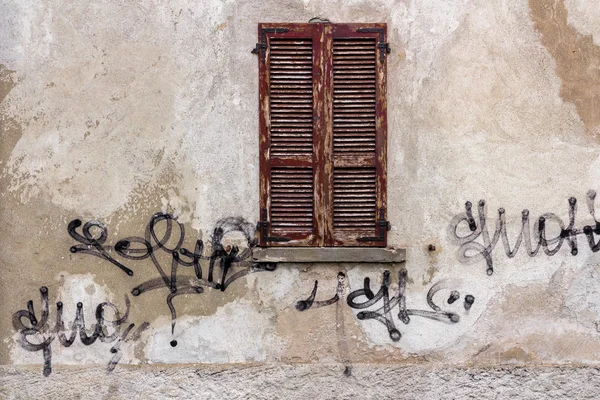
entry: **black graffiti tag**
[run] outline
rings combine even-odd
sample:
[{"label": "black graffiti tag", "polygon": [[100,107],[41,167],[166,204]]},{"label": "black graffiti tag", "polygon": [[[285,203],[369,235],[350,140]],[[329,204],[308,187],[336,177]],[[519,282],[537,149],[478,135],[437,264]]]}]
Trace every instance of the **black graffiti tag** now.
[{"label": "black graffiti tag", "polygon": [[[488,227],[484,200],[479,201],[477,209],[477,219],[473,216],[472,202],[465,202],[465,212],[454,217],[450,224],[448,233],[450,241],[458,245],[458,259],[468,265],[485,259],[487,275],[492,275],[494,271],[493,258],[493,250],[501,240],[506,256],[514,258],[523,244],[529,257],[535,257],[541,249],[547,256],[552,256],[558,253],[565,241],[570,248],[573,256],[578,255],[578,236],[584,236],[592,252],[600,251],[600,240],[596,241],[595,235],[600,235],[600,223],[595,215],[595,205],[596,191],[590,190],[587,194],[587,208],[594,221],[594,226],[587,225],[580,229],[575,227],[575,222],[577,210],[577,199],[573,197],[569,198],[568,203],[569,222],[566,226],[562,219],[553,213],[546,213],[540,216],[534,224],[533,229],[534,241],[532,235],[529,210],[524,209],[521,214],[521,229],[511,248],[507,232],[505,212],[503,208],[498,208],[498,217],[493,234],[491,236]],[[556,236],[549,238],[547,234],[548,226],[553,223],[559,228]],[[459,231],[468,232],[460,235]]]},{"label": "black graffiti tag", "polygon": [[[33,300],[28,300],[27,309],[20,310],[13,314],[12,325],[19,333],[18,344],[26,350],[33,352],[42,351],[44,362],[43,374],[48,377],[52,371],[52,344],[57,337],[59,342],[63,347],[70,347],[75,341],[78,336],[81,343],[87,346],[94,344],[98,340],[109,343],[118,341],[111,349],[113,355],[108,365],[108,371],[112,371],[122,356],[120,348],[122,342],[129,340],[128,335],[136,325],[132,323],[127,324],[130,304],[129,299],[125,296],[126,311],[122,314],[113,303],[104,302],[97,305],[95,313],[96,322],[88,331],[84,318],[83,303],[78,302],[74,320],[66,328],[63,316],[63,302],[56,302],[56,320],[53,326],[49,323],[49,314],[48,288],[43,285],[40,289],[41,301],[41,312],[38,318],[34,309]],[[131,339],[139,338],[142,331],[148,327],[148,323],[143,323],[135,332]],[[112,311],[112,319],[108,319],[105,314],[107,310]],[[122,332],[121,327],[127,325]]]},{"label": "black graffiti tag", "polygon": [[[72,246],[70,252],[76,253],[90,254],[107,260],[129,275],[133,275],[133,270],[123,264],[150,259],[158,275],[133,288],[131,294],[136,297],[148,292],[167,287],[166,302],[171,314],[171,331],[173,335],[176,326],[177,314],[173,301],[177,296],[189,294],[201,294],[208,288],[223,291],[235,281],[250,273],[275,270],[276,264],[261,264],[251,261],[252,250],[257,244],[254,225],[238,217],[230,217],[219,220],[214,228],[211,240],[212,250],[210,256],[204,256],[204,244],[202,240],[196,239],[193,251],[184,247],[185,235],[185,226],[170,214],[158,213],[152,217],[147,225],[144,237],[128,237],[117,241],[113,247],[104,245],[107,235],[107,229],[101,222],[91,221],[83,225],[82,234],[77,233],[77,229],[82,224],[80,220],[74,220],[69,225],[69,234],[81,244]],[[223,238],[233,232],[241,233],[246,239],[246,248],[242,251],[236,246],[224,247],[222,243]],[[126,261],[118,261],[109,254],[113,251]],[[208,262],[207,274],[203,272],[202,262]],[[188,269],[194,271],[194,276],[180,273]],[[174,348],[178,341],[172,340],[171,344]]]},{"label": "black graffiti tag", "polygon": [[[432,310],[409,309],[406,305],[406,283],[407,271],[403,269],[398,272],[398,288],[396,294],[390,298],[390,271],[384,271],[381,285],[376,294],[372,291],[369,277],[364,278],[363,287],[350,292],[346,300],[348,305],[354,309],[364,310],[357,313],[357,319],[362,320],[374,319],[385,325],[392,340],[399,341],[402,335],[396,326],[393,315],[395,306],[398,306],[397,318],[405,324],[409,324],[412,316],[422,317],[448,323],[457,323],[460,319],[459,314],[442,310],[433,300],[434,296],[440,291],[449,289],[448,284],[444,281],[432,285],[426,296],[427,303]],[[341,272],[338,275],[338,283],[335,295],[329,299],[320,301],[315,300],[318,289],[318,281],[315,281],[313,289],[308,299],[298,301],[295,306],[298,311],[304,311],[332,305],[342,298],[345,285],[345,274]],[[475,301],[475,296],[467,294],[464,301],[464,309],[468,312]],[[452,304],[462,297],[458,291],[452,290],[446,303]]]},{"label": "black graffiti tag", "polygon": [[336,303],[343,295],[344,288],[345,284],[345,274],[339,271],[338,276],[338,282],[336,291],[335,295],[331,298],[327,300],[321,301],[315,301],[316,296],[318,288],[318,280],[315,280],[314,286],[310,296],[305,300],[301,300],[296,303],[296,309],[299,311],[304,311],[310,309],[314,309],[327,306]]},{"label": "black graffiti tag", "polygon": [[[376,294],[372,291],[370,285],[370,278],[365,277],[363,288],[355,290],[348,295],[347,302],[350,308],[364,310],[357,313],[357,318],[360,320],[374,319],[386,326],[390,338],[394,341],[399,341],[402,335],[396,327],[392,313],[393,309],[398,306],[397,318],[405,324],[409,324],[412,316],[418,316],[448,323],[457,323],[460,319],[459,315],[453,312],[448,312],[444,311],[433,302],[433,297],[437,292],[445,287],[441,284],[434,284],[427,293],[427,303],[433,311],[427,310],[410,309],[406,307],[406,281],[407,273],[405,269],[401,269],[398,273],[398,288],[396,294],[390,298],[389,288],[390,286],[390,271],[384,271],[381,287]],[[378,306],[373,310],[365,310],[373,306]],[[356,301],[363,297],[364,301]],[[378,305],[381,301],[382,305]]]}]

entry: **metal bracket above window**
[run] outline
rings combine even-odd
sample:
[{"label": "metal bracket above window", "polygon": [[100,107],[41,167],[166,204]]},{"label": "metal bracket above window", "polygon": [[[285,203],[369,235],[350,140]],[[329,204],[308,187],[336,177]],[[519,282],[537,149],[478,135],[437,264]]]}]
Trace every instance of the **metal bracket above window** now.
[{"label": "metal bracket above window", "polygon": [[266,50],[268,49],[267,38],[267,33],[285,33],[290,31],[286,28],[263,28],[261,31],[261,42],[256,44],[255,48],[250,53],[261,55],[263,63],[265,61],[266,55]]},{"label": "metal bracket above window", "polygon": [[260,233],[263,240],[267,242],[287,242],[291,239],[284,237],[272,236],[268,236],[268,229],[269,225],[268,218],[268,213],[266,208],[262,208],[262,216],[261,221],[257,222],[257,229]]},{"label": "metal bracket above window", "polygon": [[390,222],[385,219],[385,209],[380,207],[379,212],[379,219],[377,222],[376,226],[379,236],[369,237],[362,237],[358,238],[358,241],[363,242],[379,242],[385,240],[385,232],[391,230],[391,226]]},{"label": "metal bracket above window", "polygon": [[391,53],[391,48],[389,44],[384,42],[385,36],[385,30],[382,28],[359,28],[356,32],[369,33],[379,33],[380,37],[380,41],[377,45],[377,47],[380,51],[380,61],[384,63],[386,54]]}]

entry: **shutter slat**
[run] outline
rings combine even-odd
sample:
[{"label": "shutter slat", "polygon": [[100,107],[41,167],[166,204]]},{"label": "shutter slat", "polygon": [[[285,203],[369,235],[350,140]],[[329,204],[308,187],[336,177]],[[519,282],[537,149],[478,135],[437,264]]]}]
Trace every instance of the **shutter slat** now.
[{"label": "shutter slat", "polygon": [[[342,134],[345,132],[352,132],[359,133],[376,131],[376,44],[374,39],[334,39],[333,46],[333,106],[333,153],[376,153],[376,136],[372,134],[362,136]],[[369,63],[360,62],[364,57],[368,59]],[[346,56],[352,56],[352,61],[346,61]]]},{"label": "shutter slat", "polygon": [[349,66],[354,66],[354,65],[362,67],[366,65],[375,65],[377,61],[373,60],[363,60],[347,59],[343,60],[339,59],[335,59],[337,60],[334,60],[334,65],[338,67]]},{"label": "shutter slat", "polygon": [[376,209],[377,205],[376,169],[372,167],[365,168],[334,168],[333,179],[334,177],[334,214],[333,218],[334,228],[339,229],[353,229],[374,228],[376,223],[377,217]]},{"label": "shutter slat", "polygon": [[284,167],[272,167],[271,172],[271,197],[270,220],[272,228],[292,228],[302,230],[312,229],[314,214],[314,178],[312,168]]},{"label": "shutter slat", "polygon": [[[375,104],[375,95],[373,94],[366,93],[360,90],[349,90],[342,93],[335,93],[334,106],[347,104],[354,103],[363,103],[367,104],[372,103],[373,107]],[[350,86],[348,89],[352,89]]]},{"label": "shutter slat", "polygon": [[269,71],[271,95],[270,100],[270,116],[271,128],[270,133],[271,155],[282,157],[299,154],[312,154],[313,150],[312,128],[313,124],[313,99],[312,95],[313,85],[312,62],[305,63],[305,56],[312,60],[312,41],[284,38],[271,38],[270,43],[270,58]]}]

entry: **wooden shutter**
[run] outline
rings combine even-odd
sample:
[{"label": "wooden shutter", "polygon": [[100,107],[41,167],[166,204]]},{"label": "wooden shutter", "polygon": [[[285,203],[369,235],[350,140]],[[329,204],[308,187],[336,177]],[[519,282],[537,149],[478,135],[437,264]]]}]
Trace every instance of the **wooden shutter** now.
[{"label": "wooden shutter", "polygon": [[386,129],[385,78],[385,24],[259,24],[259,41],[255,52],[259,53],[260,93],[260,171],[261,201],[260,246],[386,246],[385,186],[385,133]]},{"label": "wooden shutter", "polygon": [[386,130],[385,61],[387,50],[385,24],[335,24],[332,30],[332,81],[328,88],[332,91],[331,100],[332,116],[331,120],[332,140],[331,152],[332,172],[329,176],[331,191],[330,205],[332,212],[332,246],[385,246],[387,234],[386,207]]},{"label": "wooden shutter", "polygon": [[263,47],[259,54],[260,86],[259,99],[260,103],[261,201],[260,244],[264,246],[283,245],[317,246],[316,217],[318,191],[315,186],[316,175],[315,134],[319,129],[318,122],[320,93],[315,77],[316,63],[319,57],[315,53],[315,39],[312,26],[308,24],[259,24],[259,38]]}]

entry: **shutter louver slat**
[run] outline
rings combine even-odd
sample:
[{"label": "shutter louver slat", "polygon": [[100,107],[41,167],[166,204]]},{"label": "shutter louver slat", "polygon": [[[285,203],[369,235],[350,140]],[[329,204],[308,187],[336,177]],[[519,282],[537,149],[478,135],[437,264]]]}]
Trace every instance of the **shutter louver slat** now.
[{"label": "shutter louver slat", "polygon": [[376,168],[334,168],[334,228],[339,229],[362,229],[367,228],[374,229],[376,222],[377,193],[376,186]]},{"label": "shutter louver slat", "polygon": [[301,230],[312,230],[314,209],[313,193],[314,189],[313,184],[314,180],[312,168],[280,167],[273,167],[271,170],[271,227],[274,229],[281,228]]},{"label": "shutter louver slat", "polygon": [[271,127],[271,156],[287,156],[299,154],[312,154],[313,148],[312,132],[313,128],[313,105],[312,48],[312,41],[282,38],[270,38],[270,64],[269,68],[271,95],[270,105]]},{"label": "shutter louver slat", "polygon": [[[334,153],[374,153],[376,146],[376,48],[375,39],[361,38],[359,39],[334,39],[333,44],[333,149]],[[355,64],[360,60],[360,64]]]}]

